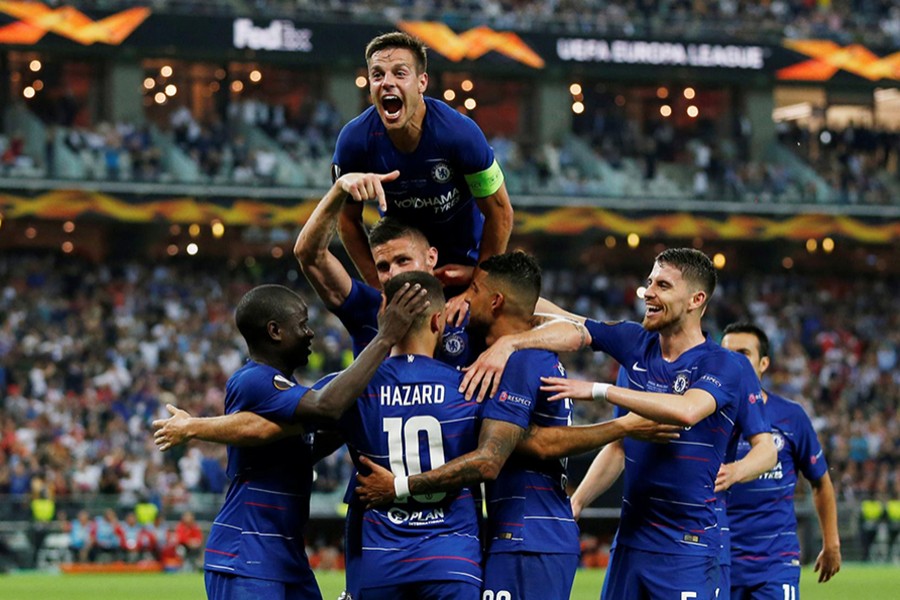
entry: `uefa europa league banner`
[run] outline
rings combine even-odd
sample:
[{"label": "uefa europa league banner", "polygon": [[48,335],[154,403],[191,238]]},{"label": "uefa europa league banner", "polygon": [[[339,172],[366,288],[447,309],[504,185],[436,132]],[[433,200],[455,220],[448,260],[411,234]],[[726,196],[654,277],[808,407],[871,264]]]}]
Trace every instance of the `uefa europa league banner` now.
[{"label": "uefa europa league banner", "polygon": [[439,21],[355,22],[351,20],[307,21],[275,16],[197,16],[154,12],[151,2],[116,12],[85,12],[69,5],[21,0],[0,0],[0,46],[111,56],[119,48],[139,51],[142,56],[176,56],[187,59],[236,60],[248,59],[315,65],[360,65],[365,44],[375,35],[399,28],[421,38],[429,46],[433,62],[439,65],[462,63],[468,68],[500,69],[527,74],[550,68],[611,75],[669,74],[674,67],[684,77],[714,76],[723,81],[762,83],[769,80],[859,82],[896,81],[900,74],[896,67],[900,53],[882,52],[856,44],[846,47],[827,40],[786,40],[780,45],[737,43],[728,39],[689,40],[624,38],[499,30],[483,25],[455,29]]}]

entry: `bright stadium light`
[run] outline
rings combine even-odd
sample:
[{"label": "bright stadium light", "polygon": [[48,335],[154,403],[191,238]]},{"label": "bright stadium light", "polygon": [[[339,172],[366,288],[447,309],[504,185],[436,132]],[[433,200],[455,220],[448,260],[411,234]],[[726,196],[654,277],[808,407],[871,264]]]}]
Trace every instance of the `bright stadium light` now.
[{"label": "bright stadium light", "polygon": [[464,103],[465,108],[469,110],[473,110],[476,108],[477,104],[476,100],[473,98],[467,98]]},{"label": "bright stadium light", "polygon": [[617,243],[617,241],[615,237],[611,235],[610,235],[605,238],[605,243],[606,247],[611,249],[615,247]]},{"label": "bright stadium light", "polygon": [[172,84],[170,84],[166,86],[165,91],[166,96],[172,97],[176,95],[177,91],[177,87]]},{"label": "bright stadium light", "polygon": [[276,259],[278,259],[282,258],[284,254],[284,250],[279,246],[274,246],[271,250],[271,256]]},{"label": "bright stadium light", "polygon": [[257,69],[255,69],[249,73],[249,78],[252,82],[256,83],[260,82],[262,78],[262,73]]},{"label": "bright stadium light", "polygon": [[221,220],[214,220],[211,225],[211,231],[213,236],[217,239],[222,238],[225,232],[225,227]]},{"label": "bright stadium light", "polygon": [[43,80],[37,79],[32,83],[32,85],[36,91],[40,91],[43,89],[44,85],[42,81]]},{"label": "bright stadium light", "polygon": [[833,251],[835,247],[835,243],[833,239],[829,237],[825,237],[822,242],[822,248],[824,252],[829,253]]},{"label": "bright stadium light", "polygon": [[29,69],[33,72],[37,72],[41,70],[42,66],[42,64],[40,60],[35,59],[29,62]]},{"label": "bright stadium light", "polygon": [[63,231],[67,233],[71,233],[74,232],[75,228],[75,223],[72,221],[66,221],[63,225]]},{"label": "bright stadium light", "polygon": [[443,92],[443,97],[445,101],[449,102],[453,101],[456,97],[456,93],[453,89],[448,89]]},{"label": "bright stadium light", "polygon": [[579,101],[575,101],[572,105],[572,112],[576,114],[582,114],[585,110],[585,106],[583,102]]},{"label": "bright stadium light", "polygon": [[576,96],[582,94],[582,86],[578,83],[572,83],[569,88],[570,93],[572,96]]},{"label": "bright stadium light", "polygon": [[195,223],[196,224],[191,224],[188,229],[188,232],[191,237],[195,237],[199,236],[200,232],[200,225]]},{"label": "bright stadium light", "polygon": [[692,118],[696,118],[699,114],[699,110],[696,106],[692,105],[688,107],[686,111],[688,116]]},{"label": "bright stadium light", "polygon": [[806,244],[806,248],[809,253],[814,253],[817,249],[818,245],[817,240],[813,239],[815,238],[811,238],[807,240]]},{"label": "bright stadium light", "polygon": [[793,268],[794,264],[793,258],[789,257],[784,257],[782,261],[782,265],[784,269],[789,269]]},{"label": "bright stadium light", "polygon": [[199,250],[199,248],[197,244],[192,242],[187,245],[186,250],[187,254],[191,256],[193,256],[197,254]]},{"label": "bright stadium light", "polygon": [[154,99],[157,104],[163,104],[167,101],[167,96],[162,92],[158,92],[154,95]]},{"label": "bright stadium light", "polygon": [[642,286],[640,286],[635,290],[637,298],[642,299],[644,298],[646,291],[646,287]]},{"label": "bright stadium light", "polygon": [[36,93],[33,87],[31,86],[26,86],[23,91],[23,95],[26,99],[30,99],[34,97]]},{"label": "bright stadium light", "polygon": [[67,254],[71,253],[74,249],[74,244],[70,241],[66,241],[62,243],[61,248],[63,252]]},{"label": "bright stadium light", "polygon": [[173,256],[177,255],[179,250],[177,246],[175,244],[171,244],[167,246],[167,253],[169,256]]},{"label": "bright stadium light", "polygon": [[462,82],[460,86],[462,90],[467,92],[471,91],[474,87],[474,83],[471,80],[467,79]]},{"label": "bright stadium light", "polygon": [[164,65],[160,70],[160,74],[164,77],[169,77],[172,75],[173,71],[172,67],[168,65]]},{"label": "bright stadium light", "polygon": [[153,88],[156,84],[155,79],[151,77],[148,77],[144,79],[143,83],[143,87],[147,90],[149,90]]},{"label": "bright stadium light", "polygon": [[686,87],[683,93],[684,97],[684,98],[690,100],[694,99],[696,95],[696,91],[691,87]]},{"label": "bright stadium light", "polygon": [[633,249],[638,247],[640,244],[640,236],[636,233],[629,233],[626,239],[629,247]]},{"label": "bright stadium light", "polygon": [[669,90],[667,88],[663,87],[659,87],[657,90],[656,94],[659,99],[664,99],[668,98],[669,94]]},{"label": "bright stadium light", "polygon": [[720,270],[723,269],[726,263],[726,258],[724,254],[720,253],[716,253],[713,257],[713,261],[714,267]]},{"label": "bright stadium light", "polygon": [[361,75],[356,78],[355,83],[356,86],[361,89],[365,88],[368,84],[367,78]]},{"label": "bright stadium light", "polygon": [[35,239],[37,236],[37,231],[35,227],[28,227],[25,231],[25,237],[28,239]]},{"label": "bright stadium light", "polygon": [[673,111],[672,110],[671,106],[667,105],[664,105],[660,107],[660,113],[663,117],[667,117],[671,116]]}]

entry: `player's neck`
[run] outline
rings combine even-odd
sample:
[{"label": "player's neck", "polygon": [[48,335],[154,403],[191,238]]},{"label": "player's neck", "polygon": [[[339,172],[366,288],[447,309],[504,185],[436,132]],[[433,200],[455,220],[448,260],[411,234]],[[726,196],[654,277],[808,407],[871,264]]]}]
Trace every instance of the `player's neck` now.
[{"label": "player's neck", "polygon": [[283,359],[277,355],[269,356],[264,352],[257,350],[249,353],[250,359],[259,364],[263,364],[271,367],[279,371],[287,377],[292,377],[296,367]]},{"label": "player's neck", "polygon": [[418,355],[434,357],[438,341],[438,337],[434,334],[424,335],[419,333],[409,332],[411,333],[395,345],[391,350],[391,356],[414,355]]},{"label": "player's neck", "polygon": [[675,361],[685,352],[705,342],[705,337],[698,323],[695,325],[683,326],[674,325],[667,329],[660,332],[659,342],[663,359],[669,362]]},{"label": "player's neck", "polygon": [[406,153],[410,153],[416,150],[421,140],[423,132],[423,126],[426,110],[426,104],[423,97],[416,111],[408,123],[402,129],[394,130],[388,130],[388,136],[394,146],[401,152]]},{"label": "player's neck", "polygon": [[486,344],[490,346],[502,336],[520,333],[530,330],[532,327],[529,319],[523,318],[517,316],[499,315],[491,325],[485,337]]}]

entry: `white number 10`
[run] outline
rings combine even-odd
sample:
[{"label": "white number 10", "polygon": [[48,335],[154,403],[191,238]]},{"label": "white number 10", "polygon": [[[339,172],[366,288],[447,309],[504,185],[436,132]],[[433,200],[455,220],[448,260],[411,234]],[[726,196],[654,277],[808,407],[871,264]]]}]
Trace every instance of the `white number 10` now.
[{"label": "white number 10", "polygon": [[[419,438],[422,433],[426,435],[429,455],[428,459],[432,469],[442,466],[445,460],[440,422],[434,416],[420,415],[411,418],[404,423],[402,418],[396,417],[383,419],[383,431],[388,435],[388,451],[392,474],[396,476],[411,476],[422,473]],[[421,502],[437,502],[445,498],[445,493],[416,495],[412,497]]]}]

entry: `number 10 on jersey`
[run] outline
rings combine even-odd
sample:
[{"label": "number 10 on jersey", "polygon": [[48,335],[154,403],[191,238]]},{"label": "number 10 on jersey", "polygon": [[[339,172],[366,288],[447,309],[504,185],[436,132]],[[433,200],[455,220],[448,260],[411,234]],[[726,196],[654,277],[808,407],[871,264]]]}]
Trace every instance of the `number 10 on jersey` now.
[{"label": "number 10 on jersey", "polygon": [[[392,473],[396,476],[410,476],[422,473],[421,439],[423,434],[427,443],[428,460],[431,469],[436,469],[445,463],[441,425],[435,417],[427,415],[418,415],[405,421],[399,417],[383,418],[383,430],[387,435],[389,460]],[[416,500],[425,503],[439,502],[444,499],[446,493],[435,493],[411,496]]]}]

